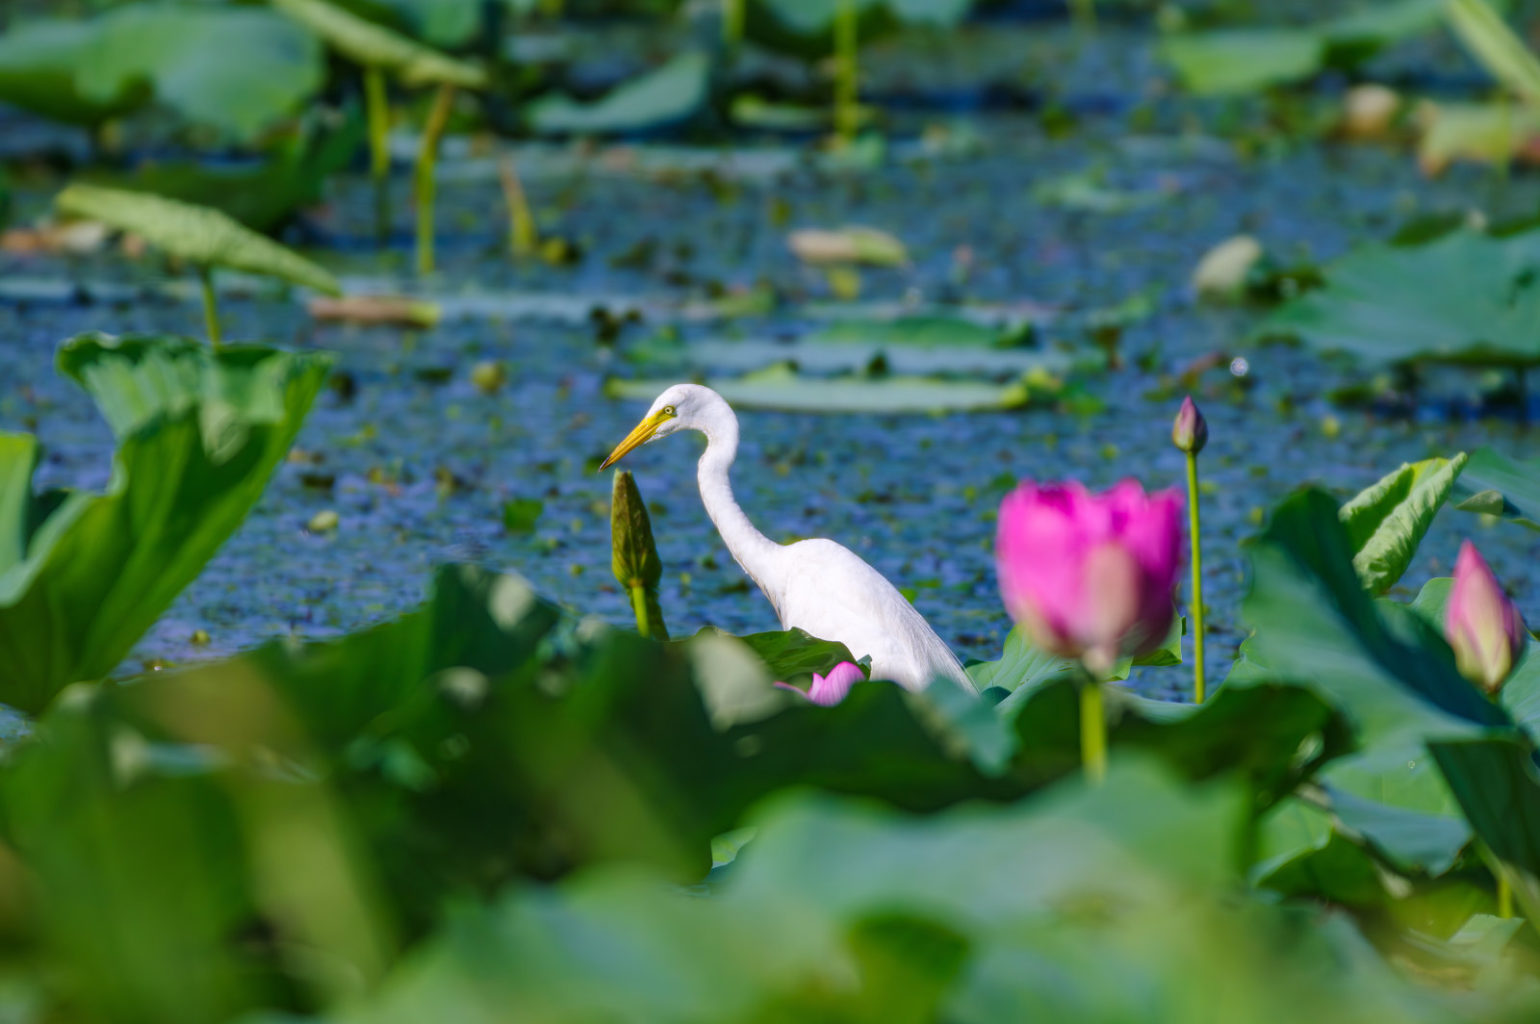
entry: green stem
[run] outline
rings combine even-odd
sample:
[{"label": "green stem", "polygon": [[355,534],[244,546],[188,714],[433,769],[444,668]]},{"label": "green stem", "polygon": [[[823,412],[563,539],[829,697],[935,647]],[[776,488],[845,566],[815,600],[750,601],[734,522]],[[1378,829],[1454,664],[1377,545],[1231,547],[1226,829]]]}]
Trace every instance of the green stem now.
[{"label": "green stem", "polygon": [[1202,704],[1206,697],[1205,631],[1204,612],[1197,456],[1194,451],[1186,454],[1191,556],[1191,586],[1190,609],[1193,625],[1194,647],[1194,703]]},{"label": "green stem", "polygon": [[389,109],[383,70],[377,66],[367,66],[364,70],[366,117],[371,160],[370,165],[371,176],[377,180],[385,179],[389,169],[388,136]]},{"label": "green stem", "polygon": [[1095,0],[1071,0],[1074,19],[1079,26],[1086,29],[1093,29],[1096,24]]},{"label": "green stem", "polygon": [[1511,919],[1514,915],[1513,895],[1511,883],[1507,875],[1499,869],[1497,876],[1497,894],[1498,916],[1504,919]]},{"label": "green stem", "polygon": [[723,41],[729,52],[735,50],[741,43],[744,33],[745,11],[745,0],[722,0],[723,9],[722,14]]},{"label": "green stem", "polygon": [[222,340],[216,295],[212,278],[212,270],[207,264],[198,268],[207,333],[211,346],[215,349],[221,348]]},{"label": "green stem", "polygon": [[1499,92],[1500,128],[1500,152],[1496,164],[1497,202],[1501,203],[1505,196],[1510,170],[1510,165],[1515,154],[1512,98],[1506,89]]},{"label": "green stem", "polygon": [[834,27],[835,49],[835,126],[837,135],[841,141],[848,142],[854,138],[859,127],[858,40],[859,11],[854,0],[839,0]]},{"label": "green stem", "polygon": [[510,218],[510,250],[515,257],[526,257],[535,253],[539,246],[538,231],[512,157],[505,154],[499,164],[499,174]]},{"label": "green stem", "polygon": [[1088,676],[1080,685],[1080,736],[1083,766],[1087,780],[1095,786],[1104,782],[1107,770],[1107,737],[1102,682]]},{"label": "green stem", "polygon": [[439,142],[447,123],[452,106],[455,90],[454,85],[444,84],[439,87],[423,130],[415,173],[417,220],[417,269],[420,274],[430,274],[434,268],[434,206],[435,192],[434,171]]},{"label": "green stem", "polygon": [[638,632],[642,637],[651,637],[653,632],[648,606],[647,592],[644,585],[637,583],[630,587],[630,595],[637,624]]},{"label": "green stem", "polygon": [[367,66],[364,70],[364,82],[366,117],[370,156],[370,172],[375,188],[375,203],[376,235],[382,239],[387,235],[389,218],[388,182],[389,166],[388,137],[389,110],[383,70],[376,66]]}]

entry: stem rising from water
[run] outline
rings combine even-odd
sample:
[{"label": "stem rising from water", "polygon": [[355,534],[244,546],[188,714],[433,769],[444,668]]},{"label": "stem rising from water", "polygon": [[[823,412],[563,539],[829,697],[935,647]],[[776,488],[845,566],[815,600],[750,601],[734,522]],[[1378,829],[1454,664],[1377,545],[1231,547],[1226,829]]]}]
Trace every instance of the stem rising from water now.
[{"label": "stem rising from water", "polygon": [[388,136],[389,110],[383,69],[375,66],[366,66],[363,73],[366,118],[370,158],[370,175],[374,184],[376,233],[382,239],[387,235],[389,216],[388,181],[389,167]]},{"label": "stem rising from water", "polygon": [[417,219],[417,269],[419,274],[430,274],[434,268],[434,210],[435,188],[434,173],[439,141],[445,129],[452,107],[455,91],[454,85],[444,84],[439,87],[422,133],[415,175]]},{"label": "stem rising from water", "polygon": [[858,38],[859,10],[854,0],[839,0],[834,27],[835,57],[835,107],[834,116],[836,133],[841,142],[849,142],[855,138],[859,125],[859,97]]},{"label": "stem rising from water", "polygon": [[510,251],[515,258],[531,257],[537,250],[539,245],[538,231],[513,159],[510,155],[504,154],[499,162],[499,176],[510,217]]},{"label": "stem rising from water", "polygon": [[207,334],[212,348],[219,349],[222,343],[222,339],[216,295],[212,278],[212,268],[204,264],[198,269]]},{"label": "stem rising from water", "polygon": [[1194,642],[1194,703],[1202,704],[1206,697],[1205,631],[1204,613],[1197,453],[1189,451],[1186,455],[1189,517],[1189,535],[1191,550],[1191,583],[1190,610],[1192,618]]},{"label": "stem rising from water", "polygon": [[1094,785],[1100,785],[1105,779],[1107,771],[1107,736],[1102,684],[1099,680],[1088,676],[1080,685],[1080,734],[1083,766],[1087,780]]}]

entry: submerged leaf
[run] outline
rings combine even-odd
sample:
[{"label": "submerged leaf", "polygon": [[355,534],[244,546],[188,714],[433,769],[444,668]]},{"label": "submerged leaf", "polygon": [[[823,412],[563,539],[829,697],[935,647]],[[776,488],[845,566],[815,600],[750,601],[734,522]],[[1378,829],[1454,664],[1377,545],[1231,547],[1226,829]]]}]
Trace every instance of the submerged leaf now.
[{"label": "submerged leaf", "polygon": [[535,131],[542,134],[579,135],[623,134],[672,125],[688,119],[703,107],[708,97],[710,62],[705,54],[689,52],[678,55],[661,67],[617,87],[602,98],[591,103],[581,103],[559,95],[543,97],[527,105],[526,113]]},{"label": "submerged leaf", "polygon": [[119,230],[132,233],[172,255],[204,267],[220,267],[273,276],[332,295],[340,294],[340,287],[331,273],[286,247],[239,224],[220,211],[152,195],[75,183],[65,188],[54,201],[61,214],[99,221]]}]

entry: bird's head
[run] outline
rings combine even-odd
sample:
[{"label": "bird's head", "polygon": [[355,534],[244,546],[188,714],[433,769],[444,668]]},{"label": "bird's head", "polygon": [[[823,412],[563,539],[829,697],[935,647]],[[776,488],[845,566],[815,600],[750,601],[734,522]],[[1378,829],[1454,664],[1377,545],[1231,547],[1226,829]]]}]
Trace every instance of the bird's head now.
[{"label": "bird's head", "polygon": [[608,468],[636,448],[650,441],[681,430],[705,430],[719,407],[725,408],[725,402],[713,391],[701,385],[689,384],[675,384],[661,393],[638,424],[615,448],[601,465],[600,470]]}]

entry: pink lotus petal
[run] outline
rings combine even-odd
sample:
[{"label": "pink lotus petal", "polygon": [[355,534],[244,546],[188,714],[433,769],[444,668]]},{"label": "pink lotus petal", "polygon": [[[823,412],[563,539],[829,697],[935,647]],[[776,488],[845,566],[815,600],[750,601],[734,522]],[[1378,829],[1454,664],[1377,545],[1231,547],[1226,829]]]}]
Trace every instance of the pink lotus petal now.
[{"label": "pink lotus petal", "polygon": [[1489,693],[1498,693],[1522,654],[1529,638],[1521,614],[1503,590],[1495,575],[1474,545],[1467,540],[1463,543],[1458,555],[1445,616],[1445,635],[1454,651],[1461,672]]},{"label": "pink lotus petal", "polygon": [[866,678],[861,668],[852,662],[841,662],[825,676],[813,673],[810,689],[806,691],[778,680],[774,685],[822,706],[832,706],[841,702],[848,694],[854,684]]},{"label": "pink lotus petal", "polygon": [[866,678],[859,665],[846,661],[839,664],[825,676],[813,675],[813,680],[808,696],[814,703],[830,706],[840,703],[848,694],[854,684]]}]

